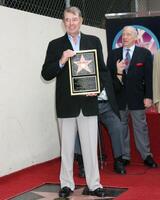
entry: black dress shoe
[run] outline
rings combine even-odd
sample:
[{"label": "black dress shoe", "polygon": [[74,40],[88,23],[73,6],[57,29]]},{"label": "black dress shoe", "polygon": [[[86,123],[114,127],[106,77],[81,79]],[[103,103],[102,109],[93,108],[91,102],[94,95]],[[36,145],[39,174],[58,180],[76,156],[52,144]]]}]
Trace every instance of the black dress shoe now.
[{"label": "black dress shoe", "polygon": [[126,174],[125,166],[124,165],[122,161],[123,160],[117,159],[115,159],[114,166],[114,171],[119,174],[123,174],[122,175]]},{"label": "black dress shoe", "polygon": [[153,168],[157,168],[158,165],[157,164],[149,154],[144,161],[145,162],[143,163],[149,167]]},{"label": "black dress shoe", "polygon": [[61,190],[59,192],[59,197],[63,197],[64,198],[69,197],[72,192],[73,192],[70,188],[66,186],[66,187],[61,188]]},{"label": "black dress shoe", "polygon": [[130,164],[130,160],[126,159],[122,159],[123,165],[126,166]]},{"label": "black dress shoe", "polygon": [[102,197],[106,197],[107,195],[107,190],[104,188],[97,188],[97,189],[93,191],[89,190],[89,188],[87,187],[85,187],[82,193],[82,195],[88,195]]}]

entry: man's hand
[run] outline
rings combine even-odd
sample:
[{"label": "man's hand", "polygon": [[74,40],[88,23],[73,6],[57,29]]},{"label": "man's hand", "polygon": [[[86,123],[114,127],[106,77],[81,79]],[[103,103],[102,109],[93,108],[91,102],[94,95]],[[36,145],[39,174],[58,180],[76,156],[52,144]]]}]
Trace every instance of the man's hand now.
[{"label": "man's hand", "polygon": [[152,105],[152,99],[147,98],[145,99],[144,100],[144,104],[145,108],[150,108]]},{"label": "man's hand", "polygon": [[86,96],[97,96],[97,93],[88,93],[90,94],[86,94]]},{"label": "man's hand", "polygon": [[60,64],[63,65],[69,60],[69,58],[74,56],[75,54],[76,56],[76,52],[72,50],[68,49],[69,50],[65,50],[62,55],[61,59],[59,61]]}]

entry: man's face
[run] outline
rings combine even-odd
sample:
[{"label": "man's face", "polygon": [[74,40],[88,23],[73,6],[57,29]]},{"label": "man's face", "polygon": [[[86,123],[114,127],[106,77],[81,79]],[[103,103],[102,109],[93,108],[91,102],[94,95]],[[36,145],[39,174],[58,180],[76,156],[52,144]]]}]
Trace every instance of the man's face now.
[{"label": "man's face", "polygon": [[122,41],[123,47],[128,47],[128,48],[134,45],[136,41],[136,35],[133,29],[131,28],[127,28],[123,30],[122,37]]},{"label": "man's face", "polygon": [[74,36],[78,35],[79,33],[82,22],[82,16],[81,18],[78,14],[74,14],[72,13],[67,12],[64,14],[64,18],[63,20],[66,31],[69,35]]}]

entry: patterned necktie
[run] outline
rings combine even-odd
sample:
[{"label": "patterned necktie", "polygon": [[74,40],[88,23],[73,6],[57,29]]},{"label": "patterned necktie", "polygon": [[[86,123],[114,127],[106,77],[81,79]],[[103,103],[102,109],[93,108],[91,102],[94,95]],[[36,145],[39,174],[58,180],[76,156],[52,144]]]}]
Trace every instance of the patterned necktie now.
[{"label": "patterned necktie", "polygon": [[125,71],[127,74],[130,63],[131,58],[130,53],[129,54],[130,49],[126,49],[125,62],[126,66]]}]

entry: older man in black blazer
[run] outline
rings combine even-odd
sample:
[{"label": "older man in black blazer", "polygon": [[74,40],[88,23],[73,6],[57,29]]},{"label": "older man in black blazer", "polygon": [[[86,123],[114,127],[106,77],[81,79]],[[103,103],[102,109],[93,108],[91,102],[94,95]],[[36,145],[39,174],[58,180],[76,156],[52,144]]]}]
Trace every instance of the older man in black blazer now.
[{"label": "older man in black blazer", "polygon": [[97,154],[97,126],[98,104],[97,97],[94,93],[89,96],[84,95],[76,96],[71,96],[69,74],[68,60],[76,54],[75,50],[84,50],[95,49],[97,50],[97,54],[99,66],[100,78],[101,80],[101,73],[106,71],[105,65],[103,60],[102,47],[99,38],[90,35],[86,35],[80,32],[80,28],[82,23],[82,18],[81,11],[76,7],[65,8],[63,21],[67,33],[63,36],[54,40],[49,43],[45,60],[42,71],[42,75],[45,80],[50,80],[56,77],[56,109],[58,120],[59,129],[61,137],[61,164],[60,177],[61,189],[59,192],[59,196],[65,198],[69,196],[75,188],[75,184],[73,178],[73,169],[74,149],[75,139],[78,129],[81,144],[85,170],[86,174],[86,182],[88,187],[87,191],[85,188],[84,194],[89,194],[102,197],[106,196],[106,192],[100,183]]},{"label": "older man in black blazer", "polygon": [[132,120],[134,131],[134,135],[136,146],[141,155],[142,159],[144,160],[144,164],[150,167],[157,167],[157,165],[153,159],[150,149],[147,122],[146,124],[145,108],[149,108],[152,104],[152,56],[150,51],[145,48],[139,47],[135,45],[137,37],[137,30],[132,26],[127,26],[123,28],[122,35],[122,41],[123,47],[116,49],[112,51],[108,58],[107,65],[111,70],[116,90],[116,96],[120,111],[121,118],[123,126],[123,139],[124,143],[125,153],[123,157],[123,161],[124,165],[129,164],[130,160],[130,140],[128,126],[128,116],[130,112]]}]

